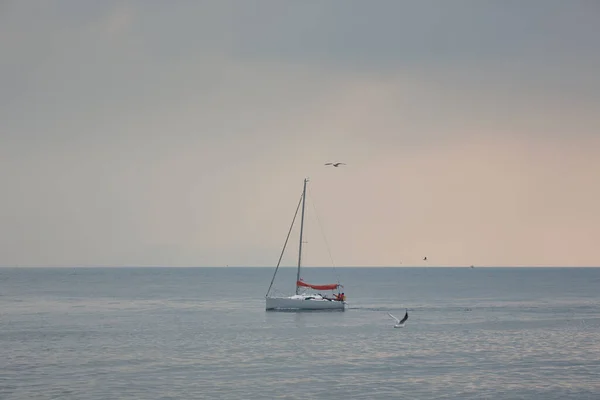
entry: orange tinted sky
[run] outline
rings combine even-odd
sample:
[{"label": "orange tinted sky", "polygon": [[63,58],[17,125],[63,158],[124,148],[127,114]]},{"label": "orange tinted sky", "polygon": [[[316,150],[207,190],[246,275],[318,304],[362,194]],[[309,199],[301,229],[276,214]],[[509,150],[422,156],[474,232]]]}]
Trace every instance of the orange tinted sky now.
[{"label": "orange tinted sky", "polygon": [[[180,266],[273,265],[277,260],[305,175],[311,178],[310,186],[336,265],[425,265],[420,259],[427,254],[430,265],[541,265],[600,266],[597,244],[600,240],[600,133],[600,51],[600,8],[593,2],[532,1],[528,3],[439,1],[417,3],[344,1],[306,3],[274,1],[240,2],[3,2],[0,6],[0,179],[0,265],[167,265]],[[329,259],[314,222],[308,218],[306,264],[329,265]],[[346,168],[326,169],[322,164],[335,159],[349,163]],[[285,262],[294,264],[292,252]]]}]

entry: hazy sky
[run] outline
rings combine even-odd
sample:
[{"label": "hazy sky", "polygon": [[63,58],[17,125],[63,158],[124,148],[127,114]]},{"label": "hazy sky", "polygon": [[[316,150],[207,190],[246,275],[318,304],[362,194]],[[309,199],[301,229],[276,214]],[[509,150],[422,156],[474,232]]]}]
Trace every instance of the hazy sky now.
[{"label": "hazy sky", "polygon": [[[0,265],[169,265],[174,266],[275,265],[302,188],[302,179],[308,175],[318,220],[307,206],[307,265],[331,264],[318,227],[321,222],[335,265],[425,265],[420,259],[427,254],[429,265],[600,265],[600,4],[595,0],[465,1],[315,1],[79,1],[0,0]],[[322,163],[339,160],[349,164],[343,168],[325,168]],[[293,265],[297,240],[294,236],[286,263]]]}]

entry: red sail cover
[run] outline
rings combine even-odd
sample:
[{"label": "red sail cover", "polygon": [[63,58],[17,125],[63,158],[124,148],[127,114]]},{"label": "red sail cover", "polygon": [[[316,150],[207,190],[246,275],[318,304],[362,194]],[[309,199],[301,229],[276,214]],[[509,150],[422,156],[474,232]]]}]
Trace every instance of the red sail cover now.
[{"label": "red sail cover", "polygon": [[338,288],[339,284],[332,284],[318,285],[314,285],[306,283],[301,280],[297,281],[297,285],[303,287],[308,287],[317,290],[334,290]]}]

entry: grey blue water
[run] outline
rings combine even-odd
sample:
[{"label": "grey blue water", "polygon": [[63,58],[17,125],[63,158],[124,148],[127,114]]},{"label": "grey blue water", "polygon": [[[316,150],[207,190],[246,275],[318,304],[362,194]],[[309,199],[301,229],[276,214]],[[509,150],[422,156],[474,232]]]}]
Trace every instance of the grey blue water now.
[{"label": "grey blue water", "polygon": [[[346,312],[265,312],[264,296],[273,273],[273,268],[0,268],[0,399],[455,399],[600,399],[600,268],[336,268],[307,268],[303,277],[312,283],[327,283],[340,277],[350,306]],[[293,289],[295,269],[283,269],[278,273],[277,290]],[[410,316],[405,327],[395,330],[387,312],[401,317],[407,307]]]}]

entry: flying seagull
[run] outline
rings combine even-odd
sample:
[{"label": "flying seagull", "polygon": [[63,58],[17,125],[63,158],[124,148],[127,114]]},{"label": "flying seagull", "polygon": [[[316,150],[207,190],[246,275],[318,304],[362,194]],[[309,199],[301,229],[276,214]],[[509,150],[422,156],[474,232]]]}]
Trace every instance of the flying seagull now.
[{"label": "flying seagull", "polygon": [[400,321],[399,319],[388,312],[388,315],[396,321],[396,323],[394,326],[394,328],[399,328],[404,327],[404,325],[406,321],[408,318],[408,314],[407,309],[405,315]]},{"label": "flying seagull", "polygon": [[345,163],[339,162],[333,163],[329,162],[331,163],[327,163],[323,165],[332,165],[334,167],[339,167],[341,165],[346,165]]}]

